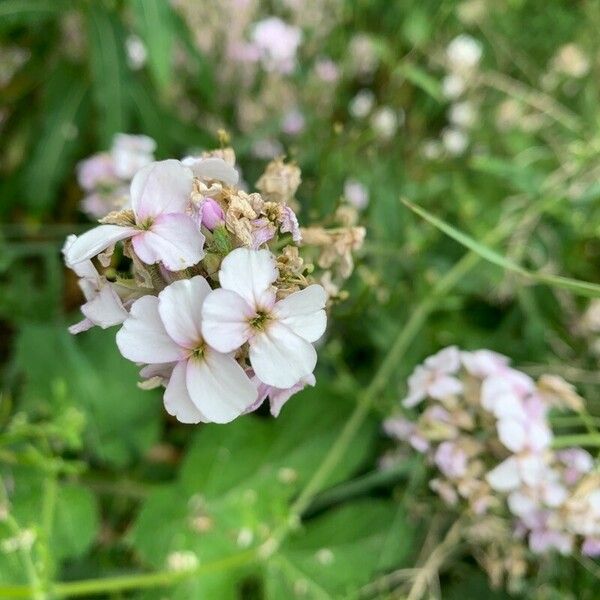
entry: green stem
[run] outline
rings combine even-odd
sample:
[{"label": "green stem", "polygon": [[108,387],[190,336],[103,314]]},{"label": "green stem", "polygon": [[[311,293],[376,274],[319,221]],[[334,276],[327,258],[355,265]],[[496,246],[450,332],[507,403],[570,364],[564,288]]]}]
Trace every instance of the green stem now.
[{"label": "green stem", "polygon": [[577,434],[555,437],[552,443],[552,447],[556,449],[578,446],[596,447],[600,447],[600,433],[590,433],[586,434]]},{"label": "green stem", "polygon": [[[186,571],[161,571],[153,573],[118,576],[60,583],[56,584],[51,590],[54,595],[63,598],[112,593],[136,589],[151,589],[170,586],[178,582],[189,578],[231,569],[252,562],[256,559],[256,550],[252,549],[223,559],[203,564],[194,569]],[[9,598],[31,597],[32,591],[31,586],[8,586],[0,588],[0,597]]]}]

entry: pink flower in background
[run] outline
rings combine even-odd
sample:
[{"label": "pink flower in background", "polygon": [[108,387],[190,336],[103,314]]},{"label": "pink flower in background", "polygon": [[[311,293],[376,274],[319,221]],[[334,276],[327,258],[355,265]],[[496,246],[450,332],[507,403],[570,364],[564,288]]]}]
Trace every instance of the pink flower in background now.
[{"label": "pink flower in background", "polygon": [[340,76],[340,72],[339,68],[335,62],[328,58],[324,58],[317,61],[314,68],[316,76],[322,81],[326,83],[333,83],[337,82]]},{"label": "pink flower in background", "polygon": [[148,165],[136,174],[131,184],[130,192],[134,221],[130,226],[106,224],[98,226],[79,237],[67,250],[66,258],[69,263],[74,264],[90,259],[113,245],[118,241],[131,238],[134,251],[141,261],[147,264],[163,263],[169,270],[176,271],[192,266],[201,260],[204,255],[204,237],[191,217],[186,213],[190,200],[193,176],[191,171],[177,160],[166,160]]},{"label": "pink flower in background", "polygon": [[295,108],[288,111],[283,117],[281,127],[283,133],[294,136],[299,134],[305,129],[305,119],[303,113],[299,109]]},{"label": "pink flower in background", "polygon": [[110,153],[104,153],[94,154],[89,158],[82,161],[77,165],[77,179],[79,184],[84,190],[89,191],[99,187],[118,185],[119,181],[116,171],[114,161]]},{"label": "pink flower in background", "polygon": [[254,45],[259,51],[260,60],[265,70],[277,72],[281,74],[290,74],[296,67],[296,54],[302,40],[302,33],[299,28],[288,24],[276,17],[270,17],[254,24],[251,35],[251,39]]},{"label": "pink flower in background", "polygon": [[445,441],[440,444],[435,452],[434,459],[435,463],[444,475],[452,479],[461,477],[465,475],[467,468],[467,456],[464,450],[458,446],[455,442],[449,441]]},{"label": "pink flower in background", "polygon": [[347,201],[358,210],[363,210],[369,205],[369,191],[363,184],[356,180],[350,178],[345,181],[344,186],[344,196]]},{"label": "pink flower in background", "polygon": [[214,290],[204,301],[202,333],[208,344],[223,353],[235,351],[248,341],[249,347],[249,360],[256,375],[263,383],[282,389],[290,388],[312,373],[316,363],[316,352],[311,343],[318,340],[325,331],[326,321],[325,307],[326,293],[322,286],[314,284],[277,302],[273,285],[279,275],[273,257],[268,250],[252,250],[239,247],[224,258],[219,273],[220,289]]},{"label": "pink flower in background", "polygon": [[147,166],[154,161],[154,152],[156,148],[156,142],[150,137],[142,135],[115,134],[111,151],[115,172],[120,179],[131,180],[139,170]]},{"label": "pink flower in background", "polygon": [[508,369],[509,361],[507,357],[492,351],[483,349],[471,352],[461,352],[461,361],[467,372],[476,377],[483,378],[493,375],[500,374]]},{"label": "pink flower in background", "polygon": [[256,400],[257,390],[233,356],[219,352],[205,342],[202,333],[202,308],[212,289],[203,277],[197,276],[190,279],[176,281],[163,290],[158,297],[144,296],[132,304],[130,315],[117,335],[117,344],[123,356],[135,362],[153,365],[174,364],[164,396],[165,409],[183,423],[213,422],[226,423],[244,413]]},{"label": "pink flower in background", "polygon": [[460,368],[460,354],[456,346],[451,346],[426,359],[423,365],[417,366],[413,373],[408,380],[408,395],[403,401],[403,405],[410,408],[416,406],[428,396],[438,399],[460,393],[462,389],[462,383],[454,376]]},{"label": "pink flower in background", "polygon": [[[107,328],[122,323],[128,315],[119,296],[110,282],[100,275],[91,261],[87,260],[73,265],[67,262],[67,266],[73,270],[80,278],[79,285],[86,301],[80,308],[85,318],[81,321],[68,328],[71,333],[76,334],[87,330],[96,325],[102,328]],[[75,242],[77,238],[75,235],[69,235],[63,247],[63,255],[66,255],[69,249]]]}]

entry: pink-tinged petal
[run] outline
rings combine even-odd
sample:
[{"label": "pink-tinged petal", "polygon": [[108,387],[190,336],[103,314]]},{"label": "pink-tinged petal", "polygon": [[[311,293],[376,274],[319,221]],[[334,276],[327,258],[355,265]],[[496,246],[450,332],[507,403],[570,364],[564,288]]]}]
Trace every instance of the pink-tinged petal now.
[{"label": "pink-tinged petal", "polygon": [[219,353],[207,348],[202,359],[192,359],[188,361],[186,371],[186,381],[188,393],[196,406],[209,421],[217,423],[227,423],[244,413],[255,401],[257,397],[257,390],[239,364],[229,355]]},{"label": "pink-tinged petal", "polygon": [[314,342],[322,336],[325,330],[327,318],[324,308],[327,300],[327,294],[321,285],[313,284],[302,290],[294,293],[276,303],[273,312],[281,322],[291,329],[295,334],[310,342]]},{"label": "pink-tinged petal", "polygon": [[163,399],[166,411],[182,423],[189,424],[195,424],[208,421],[205,417],[192,401],[187,390],[186,379],[186,375],[187,361],[180,361],[176,365],[172,373],[166,388]]},{"label": "pink-tinged petal", "polygon": [[456,346],[450,346],[441,350],[437,353],[427,358],[424,363],[425,367],[431,370],[446,373],[455,374],[460,369],[460,352]]},{"label": "pink-tinged petal", "polygon": [[271,286],[277,278],[278,274],[273,255],[267,250],[253,250],[246,248],[237,248],[225,257],[220,267],[219,278],[222,288],[235,292],[244,298],[249,305],[255,308],[270,308],[262,305],[271,297],[270,290]]},{"label": "pink-tinged petal", "polygon": [[164,161],[154,162],[144,167],[135,174],[131,184],[130,193],[132,206],[138,224],[149,218],[168,213],[184,213],[188,205],[193,186],[193,176],[191,170],[176,160],[170,159]]},{"label": "pink-tinged petal", "polygon": [[253,369],[260,380],[269,385],[284,389],[289,388],[313,372],[317,359],[316,351],[311,344],[294,333],[291,329],[280,323],[274,322],[268,326],[264,332],[255,335],[250,341],[249,359]]},{"label": "pink-tinged petal", "polygon": [[66,239],[62,248],[62,253],[68,267],[73,270],[78,277],[89,279],[98,279],[98,273],[91,260],[87,260],[73,264],[67,263],[67,254],[69,250],[76,241],[78,236],[71,234]]},{"label": "pink-tinged petal", "polygon": [[232,186],[236,185],[239,179],[239,175],[235,168],[222,159],[217,157],[207,157],[198,159],[194,161],[190,161],[188,165],[191,169],[195,177],[202,179],[212,179],[217,180]]},{"label": "pink-tinged petal", "polygon": [[270,412],[273,417],[278,417],[285,403],[294,395],[304,389],[307,385],[313,387],[315,386],[316,380],[313,374],[311,374],[303,378],[296,384],[290,388],[286,389],[272,388],[269,393],[270,407]]},{"label": "pink-tinged petal", "polygon": [[486,475],[486,480],[494,490],[502,492],[512,491],[518,488],[520,484],[519,466],[516,457],[510,457],[501,463]]},{"label": "pink-tinged petal", "polygon": [[90,321],[104,329],[121,323],[128,317],[128,313],[124,308],[120,298],[109,282],[106,282],[100,289],[98,293],[89,301],[81,307],[81,311]]},{"label": "pink-tinged petal", "polygon": [[68,331],[72,334],[75,335],[88,330],[94,327],[94,323],[92,323],[89,319],[85,318],[79,322],[68,327]]},{"label": "pink-tinged petal", "polygon": [[75,269],[74,265],[90,259],[101,253],[104,250],[117,242],[133,236],[139,231],[135,228],[131,227],[124,227],[116,225],[101,225],[86,232],[80,236],[66,249],[65,256],[65,261],[68,267]]},{"label": "pink-tinged petal", "polygon": [[255,312],[241,296],[234,292],[220,288],[211,292],[205,300],[202,307],[202,335],[204,339],[211,347],[220,352],[227,353],[238,349],[248,340],[251,334],[249,320],[256,316]]},{"label": "pink-tinged petal", "polygon": [[190,349],[197,347],[201,339],[202,306],[211,289],[205,278],[201,276],[196,276],[190,279],[176,281],[164,289],[158,296],[159,300],[158,310],[162,321],[170,337],[180,346]]},{"label": "pink-tinged petal", "polygon": [[155,219],[150,229],[139,233],[133,239],[133,247],[137,256],[146,264],[154,264],[160,261],[171,271],[178,271],[196,264],[203,258],[205,253],[203,248],[205,239],[203,234],[199,230],[191,217],[187,215],[174,213],[161,215]]},{"label": "pink-tinged petal", "polygon": [[299,243],[302,241],[302,236],[298,220],[295,213],[289,206],[284,206],[282,213],[282,219],[281,223],[280,230],[283,233],[287,232],[291,233],[294,242]]},{"label": "pink-tinged petal", "polygon": [[134,362],[152,364],[175,362],[183,359],[183,351],[169,336],[160,318],[158,307],[158,298],[151,296],[144,296],[132,304],[129,316],[117,334],[116,338],[117,346],[124,357]]}]

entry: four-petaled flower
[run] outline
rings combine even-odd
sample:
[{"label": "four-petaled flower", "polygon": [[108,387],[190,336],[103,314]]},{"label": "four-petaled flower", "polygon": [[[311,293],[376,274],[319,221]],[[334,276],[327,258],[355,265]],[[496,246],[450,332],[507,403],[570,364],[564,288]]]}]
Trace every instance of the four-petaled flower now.
[{"label": "four-petaled flower", "polygon": [[268,250],[256,251],[239,247],[224,258],[219,274],[220,288],[215,290],[206,298],[202,310],[202,334],[209,345],[223,353],[236,351],[247,342],[249,346],[249,361],[258,379],[267,385],[282,389],[290,388],[313,372],[318,357],[312,344],[323,335],[326,325],[326,292],[322,286],[313,284],[278,301],[273,285],[278,276],[274,258]]}]

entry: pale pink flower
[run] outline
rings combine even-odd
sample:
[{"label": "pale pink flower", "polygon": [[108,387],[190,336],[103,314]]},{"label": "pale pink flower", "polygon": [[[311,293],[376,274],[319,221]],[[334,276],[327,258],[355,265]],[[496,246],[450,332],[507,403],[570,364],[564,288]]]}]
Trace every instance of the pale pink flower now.
[{"label": "pale pink flower", "polygon": [[417,427],[413,422],[401,417],[392,417],[384,421],[383,426],[384,432],[389,436],[398,440],[407,441],[416,450],[421,453],[425,453],[429,449],[430,445],[426,438],[421,435]]},{"label": "pale pink flower", "polygon": [[358,210],[363,210],[369,205],[369,190],[361,183],[354,179],[347,179],[344,184],[344,198],[353,206]]},{"label": "pale pink flower", "polygon": [[333,83],[337,82],[340,76],[340,72],[339,68],[335,62],[328,58],[324,58],[317,61],[314,68],[316,76],[322,81],[326,83]]},{"label": "pale pink flower", "polygon": [[587,537],[584,541],[582,545],[581,551],[583,555],[592,557],[596,557],[600,556],[600,537]]},{"label": "pale pink flower", "polygon": [[283,207],[280,229],[282,233],[290,232],[294,242],[299,243],[302,241],[302,236],[297,218],[295,212],[288,206]]},{"label": "pale pink flower", "polygon": [[508,357],[492,351],[483,349],[471,352],[461,352],[461,360],[468,373],[476,377],[483,379],[493,375],[501,374],[508,367],[509,361]]},{"label": "pale pink flower", "polygon": [[294,136],[299,134],[305,129],[305,117],[299,109],[295,108],[286,112],[282,119],[281,128],[283,133]]},{"label": "pale pink flower", "polygon": [[111,154],[104,152],[92,156],[78,163],[77,168],[77,177],[79,185],[85,190],[89,191],[102,186],[110,186],[117,185],[119,182]]},{"label": "pale pink flower", "polygon": [[460,393],[463,388],[461,382],[454,376],[460,368],[460,354],[456,346],[451,346],[426,359],[423,365],[417,366],[408,380],[408,395],[403,401],[403,405],[407,407],[415,407],[427,397],[440,399]]},{"label": "pale pink flower", "polygon": [[594,461],[592,456],[587,451],[580,448],[571,448],[557,452],[557,457],[566,467],[563,473],[563,478],[568,485],[573,485],[579,481],[583,475],[591,472],[594,466]]},{"label": "pale pink flower", "polygon": [[222,182],[230,186],[237,185],[239,178],[239,174],[234,167],[221,158],[217,157],[200,157],[188,156],[181,160],[183,165],[190,168],[194,176],[202,180],[214,180]]},{"label": "pale pink flower", "polygon": [[130,315],[117,335],[117,344],[123,356],[134,362],[155,365],[175,363],[164,394],[165,409],[180,421],[186,423],[210,422],[227,423],[243,413],[257,398],[257,391],[245,372],[232,355],[220,353],[205,342],[202,333],[202,314],[203,304],[212,289],[203,277],[197,276],[190,279],[176,281],[164,289],[158,297],[144,296],[132,304]]},{"label": "pale pink flower", "polygon": [[270,17],[254,24],[251,35],[252,42],[259,51],[261,62],[265,70],[277,72],[283,74],[290,74],[296,66],[296,54],[302,40],[302,31],[297,27],[289,25],[277,17]]},{"label": "pale pink flower", "polygon": [[531,551],[537,554],[542,554],[552,550],[556,550],[562,555],[568,555],[572,553],[573,547],[573,536],[567,533],[547,528],[541,528],[532,531],[529,535],[529,547]]},{"label": "pale pink flower", "polygon": [[[79,286],[86,300],[80,309],[85,318],[80,322],[69,327],[71,333],[76,334],[87,330],[94,326],[99,326],[104,329],[121,323],[127,318],[128,314],[124,307],[122,302],[113,285],[104,277],[100,275],[91,261],[87,260],[73,265],[67,262],[67,266],[73,270],[79,277]],[[69,235],[62,249],[65,256],[69,249],[78,238],[74,235]]]},{"label": "pale pink flower", "polygon": [[500,492],[510,492],[516,490],[522,485],[535,486],[540,484],[548,473],[548,469],[544,459],[541,455],[532,453],[528,453],[521,455],[512,455],[486,474],[486,479],[492,488]]},{"label": "pale pink flower", "polygon": [[312,373],[303,378],[290,388],[284,389],[277,388],[263,383],[256,376],[252,379],[258,389],[258,400],[245,412],[252,412],[260,407],[266,398],[269,397],[271,416],[278,417],[283,406],[292,396],[301,391],[307,386],[313,387],[316,383],[316,379]]},{"label": "pale pink flower", "polygon": [[274,258],[268,250],[252,250],[239,247],[224,258],[219,273],[221,288],[213,291],[204,302],[202,333],[208,344],[221,352],[232,352],[249,342],[249,360],[256,375],[263,383],[282,389],[288,389],[313,372],[318,357],[312,344],[323,335],[326,325],[326,293],[321,285],[312,285],[277,302],[273,284],[279,275]]},{"label": "pale pink flower", "polygon": [[99,254],[119,241],[130,238],[136,255],[146,264],[154,264],[160,261],[171,271],[177,271],[194,265],[204,257],[204,238],[193,219],[186,212],[189,204],[193,179],[192,172],[177,160],[166,160],[150,164],[137,172],[131,184],[130,194],[135,223],[130,226],[110,225],[101,225],[83,234],[71,245],[66,254],[67,263],[73,264],[87,260]]},{"label": "pale pink flower", "polygon": [[132,179],[139,170],[151,164],[154,160],[154,152],[156,148],[156,142],[151,138],[144,135],[133,135],[120,133],[115,135],[111,150],[111,156],[113,161],[116,174],[122,179],[128,180]]},{"label": "pale pink flower", "polygon": [[451,441],[444,441],[438,447],[434,455],[434,461],[437,466],[444,475],[451,479],[459,478],[465,475],[467,470],[468,457],[464,450],[456,443]]},{"label": "pale pink flower", "polygon": [[212,232],[218,226],[223,224],[225,220],[225,215],[220,205],[216,201],[211,198],[206,198],[200,203],[199,210],[199,217],[202,225],[203,225]]}]

